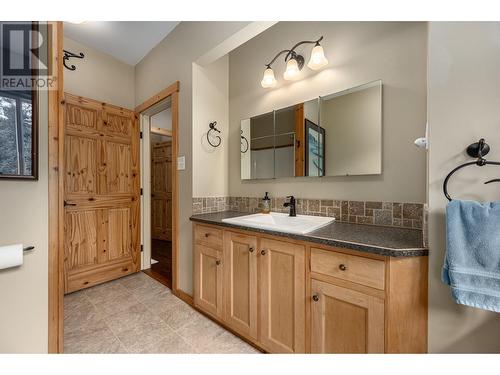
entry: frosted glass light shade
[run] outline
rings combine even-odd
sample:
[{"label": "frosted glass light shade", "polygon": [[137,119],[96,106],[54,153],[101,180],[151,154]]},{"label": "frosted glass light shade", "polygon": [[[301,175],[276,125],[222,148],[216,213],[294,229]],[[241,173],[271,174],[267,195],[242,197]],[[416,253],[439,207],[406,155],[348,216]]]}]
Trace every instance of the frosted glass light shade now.
[{"label": "frosted glass light shade", "polygon": [[284,73],[284,79],[287,80],[292,80],[296,78],[300,72],[297,61],[295,58],[291,58],[287,63],[285,72]]},{"label": "frosted glass light shade", "polygon": [[267,68],[264,72],[263,78],[261,82],[262,87],[265,88],[270,88],[276,85],[276,81],[273,70],[271,68]]},{"label": "frosted glass light shade", "polygon": [[322,68],[323,67],[328,64],[328,61],[324,54],[324,51],[321,45],[316,45],[312,50],[310,59],[308,63],[308,67],[313,70],[317,70]]}]

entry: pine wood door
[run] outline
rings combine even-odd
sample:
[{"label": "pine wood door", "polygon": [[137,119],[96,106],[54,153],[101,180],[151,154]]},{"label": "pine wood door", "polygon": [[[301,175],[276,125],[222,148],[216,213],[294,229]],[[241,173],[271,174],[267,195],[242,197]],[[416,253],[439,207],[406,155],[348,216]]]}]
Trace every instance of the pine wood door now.
[{"label": "pine wood door", "polygon": [[194,301],[197,306],[216,317],[222,317],[222,311],[223,296],[222,292],[223,280],[223,270],[222,252],[218,250],[199,244],[195,244],[195,258],[194,262],[195,270],[195,275],[194,279],[195,285]]},{"label": "pine wood door", "polygon": [[151,201],[151,212],[152,218],[151,222],[152,228],[152,238],[156,239],[172,241],[172,181],[171,177],[172,173],[172,141],[156,143],[152,145],[151,180],[152,184]]},{"label": "pine wood door", "polygon": [[257,237],[226,231],[224,234],[224,259],[225,279],[224,283],[225,291],[225,312],[224,316],[226,324],[237,332],[248,337],[256,339],[258,334],[257,327],[257,249]]},{"label": "pine wood door", "polygon": [[272,353],[303,353],[305,349],[305,248],[301,245],[280,241],[262,238],[260,242],[259,264],[260,316],[260,339],[262,346]]},{"label": "pine wood door", "polygon": [[138,124],[134,112],[66,93],[64,110],[65,126],[64,162],[65,237],[64,258],[65,293],[71,292],[105,282],[139,270],[140,266],[140,217],[139,133]]},{"label": "pine wood door", "polygon": [[311,335],[311,353],[384,353],[384,304],[383,300],[356,291],[319,281],[312,279],[312,289],[311,316],[312,320]]}]

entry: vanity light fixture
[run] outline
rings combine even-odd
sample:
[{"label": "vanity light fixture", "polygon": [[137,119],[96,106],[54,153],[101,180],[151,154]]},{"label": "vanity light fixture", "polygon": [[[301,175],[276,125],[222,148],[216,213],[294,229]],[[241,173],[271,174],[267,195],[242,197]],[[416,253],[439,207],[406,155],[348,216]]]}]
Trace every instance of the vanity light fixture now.
[{"label": "vanity light fixture", "polygon": [[323,39],[322,35],[317,41],[302,41],[294,45],[291,49],[280,51],[266,66],[261,84],[263,88],[270,88],[275,86],[276,80],[271,66],[277,59],[280,55],[285,54],[286,69],[283,76],[285,80],[292,80],[297,78],[304,65],[305,61],[303,56],[298,54],[295,50],[297,47],[303,44],[315,44],[315,45],[311,52],[311,56],[307,66],[313,70],[318,70],[328,64],[328,60],[325,58],[323,47],[319,44]]}]

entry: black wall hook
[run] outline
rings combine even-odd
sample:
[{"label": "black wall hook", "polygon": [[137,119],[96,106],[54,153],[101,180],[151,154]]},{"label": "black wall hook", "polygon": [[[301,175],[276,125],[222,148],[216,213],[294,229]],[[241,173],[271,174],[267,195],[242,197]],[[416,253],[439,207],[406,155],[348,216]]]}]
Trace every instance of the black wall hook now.
[{"label": "black wall hook", "polygon": [[71,58],[75,58],[82,59],[85,57],[83,53],[81,52],[78,54],[65,50],[63,50],[64,54],[63,59],[63,64],[65,68],[72,71],[76,70],[76,69],[75,65],[72,65],[68,66],[66,62]]},{"label": "black wall hook", "polygon": [[248,151],[249,147],[249,143],[247,139],[243,134],[243,130],[240,130],[241,136],[241,153],[246,153]]},{"label": "black wall hook", "polygon": [[216,144],[212,143],[210,139],[210,134],[213,130],[214,131],[220,134],[222,132],[216,128],[217,122],[215,121],[210,123],[209,124],[209,129],[206,136],[207,138],[208,143],[213,147],[215,148],[220,146],[222,140],[220,136],[218,135],[215,136],[218,140]]}]

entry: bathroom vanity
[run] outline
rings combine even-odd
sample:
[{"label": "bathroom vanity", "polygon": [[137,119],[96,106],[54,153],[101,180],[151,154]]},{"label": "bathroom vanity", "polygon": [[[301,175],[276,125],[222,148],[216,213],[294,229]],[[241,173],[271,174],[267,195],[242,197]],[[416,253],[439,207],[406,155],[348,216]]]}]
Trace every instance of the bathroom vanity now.
[{"label": "bathroom vanity", "polygon": [[246,215],[238,212],[219,212],[192,216],[194,232],[194,302],[196,307],[232,331],[266,351],[272,353],[425,353],[427,349],[427,293],[428,253],[422,244],[421,231],[408,229],[333,222],[307,234],[289,233],[237,224],[226,219]]}]

